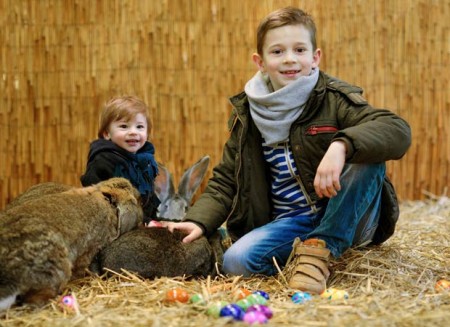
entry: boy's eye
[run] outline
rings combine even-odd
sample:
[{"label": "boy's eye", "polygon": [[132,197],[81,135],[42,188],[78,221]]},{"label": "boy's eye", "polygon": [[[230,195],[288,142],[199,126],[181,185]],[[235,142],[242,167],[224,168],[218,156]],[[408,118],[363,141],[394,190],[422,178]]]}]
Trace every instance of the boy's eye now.
[{"label": "boy's eye", "polygon": [[304,48],[298,48],[297,47],[296,52],[301,53],[302,53],[307,50]]},{"label": "boy's eye", "polygon": [[127,128],[127,125],[125,124],[120,124],[119,127],[122,128]]},{"label": "boy's eye", "polygon": [[276,49],[272,50],[272,53],[275,54],[281,54],[282,52],[283,51],[279,49]]},{"label": "boy's eye", "polygon": [[143,125],[138,125],[137,128],[139,129],[143,129],[146,127]]}]

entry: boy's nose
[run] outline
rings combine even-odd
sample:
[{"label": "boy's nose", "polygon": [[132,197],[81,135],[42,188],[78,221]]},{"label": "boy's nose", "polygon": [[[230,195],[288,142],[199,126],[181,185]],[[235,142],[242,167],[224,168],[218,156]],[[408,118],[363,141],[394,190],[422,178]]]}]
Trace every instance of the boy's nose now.
[{"label": "boy's nose", "polygon": [[283,63],[294,63],[296,61],[296,57],[294,56],[292,52],[288,51],[287,53],[286,51],[286,54],[284,58]]}]

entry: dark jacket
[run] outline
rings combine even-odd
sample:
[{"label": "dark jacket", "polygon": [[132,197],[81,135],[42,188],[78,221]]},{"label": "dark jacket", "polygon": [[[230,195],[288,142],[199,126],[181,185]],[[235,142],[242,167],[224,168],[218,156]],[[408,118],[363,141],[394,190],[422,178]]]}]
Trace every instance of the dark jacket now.
[{"label": "dark jacket", "polygon": [[141,200],[144,213],[144,222],[149,222],[151,218],[156,218],[156,211],[160,202],[154,191],[154,180],[158,172],[157,164],[154,158],[154,147],[150,142],[146,142],[142,148],[135,154],[129,152],[121,148],[111,141],[104,139],[98,139],[91,143],[88,157],[88,161],[85,174],[81,176],[80,180],[83,186],[88,186],[113,177],[123,177],[129,180],[138,190],[141,195]]},{"label": "dark jacket", "polygon": [[[362,96],[362,89],[348,84],[321,72],[317,83],[301,115],[291,126],[289,140],[307,201],[313,206],[320,200],[314,189],[313,182],[317,168],[331,142],[338,139],[347,143],[346,163],[378,163],[402,157],[410,145],[411,139],[410,128],[407,122],[390,111],[371,107]],[[222,161],[213,169],[213,176],[203,194],[189,210],[185,219],[196,223],[203,227],[206,234],[211,235],[225,220],[232,239],[235,240],[255,228],[271,221],[270,172],[263,156],[261,135],[250,115],[247,95],[243,92],[231,98],[233,109],[229,122],[230,136],[224,147]],[[382,215],[379,226],[373,243],[381,243],[393,233],[398,216],[398,204],[392,185],[386,178],[382,196]]]}]

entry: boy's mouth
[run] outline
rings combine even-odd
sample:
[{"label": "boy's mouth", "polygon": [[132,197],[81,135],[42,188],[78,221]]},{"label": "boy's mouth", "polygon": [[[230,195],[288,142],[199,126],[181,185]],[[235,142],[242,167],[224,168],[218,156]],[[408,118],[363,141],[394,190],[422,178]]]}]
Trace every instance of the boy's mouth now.
[{"label": "boy's mouth", "polygon": [[289,70],[287,71],[282,71],[281,74],[286,75],[294,75],[300,73],[300,70]]}]

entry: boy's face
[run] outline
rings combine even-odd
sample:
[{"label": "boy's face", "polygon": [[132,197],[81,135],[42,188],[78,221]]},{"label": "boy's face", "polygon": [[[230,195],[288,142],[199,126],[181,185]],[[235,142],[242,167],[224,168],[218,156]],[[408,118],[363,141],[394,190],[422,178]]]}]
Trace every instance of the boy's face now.
[{"label": "boy's face", "polygon": [[313,50],[309,31],[302,25],[286,25],[268,31],[265,38],[262,57],[258,53],[253,54],[253,60],[263,73],[267,73],[275,91],[287,85],[302,76],[307,76],[311,74],[312,69],[318,67],[320,61],[321,53],[320,49]]},{"label": "boy's face", "polygon": [[111,141],[120,147],[132,153],[136,153],[145,143],[147,139],[148,135],[148,130],[146,117],[143,114],[139,113],[129,120],[122,119],[117,121],[112,122],[107,132],[104,133],[104,138]]}]

